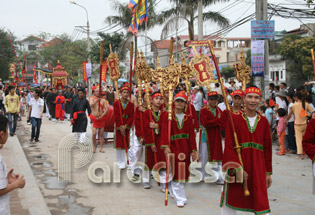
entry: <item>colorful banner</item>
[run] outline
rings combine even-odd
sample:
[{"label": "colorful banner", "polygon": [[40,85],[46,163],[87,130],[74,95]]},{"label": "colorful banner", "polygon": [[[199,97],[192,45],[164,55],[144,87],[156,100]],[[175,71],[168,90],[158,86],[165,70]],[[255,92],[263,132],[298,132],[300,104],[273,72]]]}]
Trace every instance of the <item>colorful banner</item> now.
[{"label": "colorful banner", "polygon": [[91,63],[86,63],[86,74],[88,79],[92,78],[91,77],[92,71],[92,67]]},{"label": "colorful banner", "polygon": [[254,20],[252,21],[251,22],[251,38],[254,39],[265,39],[274,38],[275,34],[274,32],[275,30],[275,22],[272,20],[266,20],[268,21],[262,20],[258,21]]},{"label": "colorful banner", "polygon": [[252,76],[264,76],[264,47],[265,41],[263,40],[253,40],[251,44],[251,64]]},{"label": "colorful banner", "polygon": [[[195,53],[192,47],[194,46],[197,53],[200,53],[209,56],[210,60],[211,68],[213,68],[214,73],[215,77],[215,79],[214,83],[217,83],[218,81],[217,71],[216,71],[214,63],[212,59],[212,57],[210,49],[206,40],[201,40],[203,41],[191,41],[187,42],[188,50],[188,60],[190,61],[195,55]],[[213,42],[211,39],[211,43],[213,46]]]},{"label": "colorful banner", "polygon": [[102,64],[101,79],[102,81],[106,82],[107,72],[107,60],[105,59]]},{"label": "colorful banner", "polygon": [[89,62],[82,62],[83,70],[83,81],[87,81],[87,77],[86,64]]},{"label": "colorful banner", "polygon": [[38,82],[36,76],[36,70],[34,69],[36,66],[36,61],[33,68],[33,83],[38,84]]}]

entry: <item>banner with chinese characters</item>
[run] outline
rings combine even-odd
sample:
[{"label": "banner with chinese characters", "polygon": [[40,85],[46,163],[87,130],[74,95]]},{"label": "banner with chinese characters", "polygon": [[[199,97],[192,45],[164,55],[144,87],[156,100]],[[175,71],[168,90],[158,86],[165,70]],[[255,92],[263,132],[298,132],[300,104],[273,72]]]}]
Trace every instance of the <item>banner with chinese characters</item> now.
[{"label": "banner with chinese characters", "polygon": [[251,44],[251,62],[252,76],[264,76],[264,40],[253,40]]},{"label": "banner with chinese characters", "polygon": [[86,64],[89,62],[84,61],[86,62],[82,62],[83,70],[83,81],[87,81],[87,77]]}]

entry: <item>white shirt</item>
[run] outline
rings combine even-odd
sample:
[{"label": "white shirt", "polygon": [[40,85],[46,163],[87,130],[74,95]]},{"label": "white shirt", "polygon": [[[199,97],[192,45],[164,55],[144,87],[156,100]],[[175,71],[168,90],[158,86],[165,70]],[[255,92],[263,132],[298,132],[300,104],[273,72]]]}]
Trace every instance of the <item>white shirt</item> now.
[{"label": "white shirt", "polygon": [[176,114],[176,116],[180,125],[182,125],[182,122],[184,118],[185,114],[183,113],[179,114]]},{"label": "white shirt", "polygon": [[[0,189],[5,189],[8,185],[7,172],[7,168],[5,163],[1,155],[0,156]],[[0,197],[0,214],[7,215],[11,214],[10,213],[10,200],[9,193],[6,194],[1,196]]]},{"label": "white shirt", "polygon": [[254,125],[257,117],[257,113],[254,117],[248,117],[247,115],[249,122],[250,126],[252,129]]},{"label": "white shirt", "polygon": [[195,108],[196,111],[200,111],[203,105],[203,98],[202,93],[198,91],[195,96],[195,98],[193,104]]},{"label": "white shirt", "polygon": [[31,112],[31,117],[37,118],[41,118],[40,113],[41,115],[41,110],[44,105],[44,103],[43,99],[39,98],[36,100],[35,98],[31,98],[29,105],[32,107]]},{"label": "white shirt", "polygon": [[226,110],[226,106],[224,102],[222,102],[218,104],[218,106],[222,112],[225,110]]},{"label": "white shirt", "polygon": [[[294,113],[292,112],[290,119],[289,118],[288,122],[294,122],[295,116],[294,118]],[[290,110],[291,107],[292,109],[293,103],[290,103],[288,109],[288,113]]]}]

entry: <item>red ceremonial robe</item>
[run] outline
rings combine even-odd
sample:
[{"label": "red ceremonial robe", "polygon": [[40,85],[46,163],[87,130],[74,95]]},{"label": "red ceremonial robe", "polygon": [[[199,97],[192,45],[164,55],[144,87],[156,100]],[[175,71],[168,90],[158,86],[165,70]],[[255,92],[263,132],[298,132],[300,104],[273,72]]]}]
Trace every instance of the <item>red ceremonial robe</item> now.
[{"label": "red ceremonial robe", "polygon": [[272,175],[272,145],[270,131],[268,121],[266,118],[258,114],[253,128],[251,128],[247,117],[244,112],[238,115],[233,114],[232,118],[234,122],[236,132],[239,143],[242,147],[241,153],[244,166],[243,167],[248,174],[248,178],[247,182],[250,193],[250,196],[244,196],[243,183],[233,182],[227,183],[232,175],[242,169],[236,152],[234,148],[235,146],[232,130],[228,122],[227,124],[224,155],[223,158],[223,171],[228,171],[227,178],[221,198],[221,208],[223,203],[230,208],[242,211],[252,212],[256,214],[264,214],[270,212],[267,189],[266,179],[266,175]]},{"label": "red ceremonial robe", "polygon": [[222,160],[222,141],[220,125],[221,121],[220,120],[221,111],[218,107],[214,108],[210,108],[207,104],[207,106],[203,107],[200,112],[200,117],[201,131],[206,130],[207,147],[208,151],[208,156],[209,162],[221,162]]},{"label": "red ceremonial robe", "polygon": [[[175,162],[174,169],[172,169],[173,181],[178,182],[184,182],[188,181],[190,172],[189,171],[190,160],[190,156],[192,152],[197,150],[194,129],[192,121],[192,117],[186,114],[185,115],[181,125],[179,123],[175,114],[173,113],[172,117],[171,126],[171,142],[169,147],[168,128],[168,114],[164,114],[162,121],[161,144],[161,148],[170,147],[171,153],[173,153]],[[179,165],[185,164],[184,172],[179,175]],[[179,156],[181,159],[180,161]]]},{"label": "red ceremonial robe", "polygon": [[190,108],[191,110],[192,117],[193,119],[194,129],[199,130],[199,122],[198,120],[196,111],[193,105],[191,103],[187,109],[186,114],[190,115]]},{"label": "red ceremonial robe", "polygon": [[[220,127],[221,125],[221,130],[225,130],[226,129],[226,125],[229,123],[228,120],[228,113],[226,108],[222,113],[220,119],[221,123]],[[235,112],[234,111],[230,113],[238,115],[243,112],[243,109],[239,110],[241,111]],[[233,108],[231,105],[230,108],[231,112],[233,109]]]},{"label": "red ceremonial robe", "polygon": [[303,148],[305,152],[312,161],[315,162],[315,119],[311,119],[308,124],[302,142]]},{"label": "red ceremonial robe", "polygon": [[[151,146],[155,144],[157,148],[157,155],[156,153],[157,158],[157,162],[165,162],[166,160],[165,156],[164,151],[161,147],[161,135],[162,119],[167,112],[161,111],[161,109],[158,116],[156,116],[152,111],[148,110],[146,110],[144,114],[143,123],[144,133],[144,137],[146,149],[145,151],[146,155],[145,158],[145,162],[148,166],[149,169],[152,170],[155,163],[154,157],[154,153],[151,148]],[[149,125],[150,123],[151,122],[157,123],[158,127],[158,128],[153,130],[153,133]],[[151,121],[150,120],[150,116],[151,114],[152,121]],[[153,134],[154,131],[154,136]]]},{"label": "red ceremonial robe", "polygon": [[[116,128],[116,133],[115,140],[116,144],[115,148],[120,150],[124,150],[125,148],[124,142],[123,138],[125,138],[127,147],[129,150],[129,140],[130,134],[129,136],[130,129],[132,126],[133,121],[134,117],[134,103],[127,101],[126,105],[122,104],[121,100],[116,100],[114,103],[114,112]],[[121,126],[124,126],[122,125],[126,125],[127,129],[126,130],[126,135],[127,136],[123,137],[120,131]],[[119,107],[121,110],[122,115],[121,117],[120,112]]]},{"label": "red ceremonial robe", "polygon": [[[143,112],[139,110],[139,106],[137,106],[135,112],[134,116],[135,132],[138,140],[145,138],[143,136],[143,118],[144,112]],[[140,115],[142,115],[142,121],[141,123],[141,119]]]},{"label": "red ceremonial robe", "polygon": [[55,105],[56,103],[55,110],[55,115],[56,119],[60,119],[62,121],[64,120],[65,110],[65,106],[66,100],[64,96],[57,96],[55,100]]}]

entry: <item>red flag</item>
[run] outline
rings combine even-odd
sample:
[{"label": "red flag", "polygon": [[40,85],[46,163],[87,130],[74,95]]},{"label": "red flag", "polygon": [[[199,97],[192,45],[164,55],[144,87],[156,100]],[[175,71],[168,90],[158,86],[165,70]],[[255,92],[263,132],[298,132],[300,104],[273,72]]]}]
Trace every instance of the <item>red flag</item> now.
[{"label": "red flag", "polygon": [[86,64],[89,62],[86,61],[84,62],[82,62],[83,70],[83,81],[87,81],[87,77]]},{"label": "red flag", "polygon": [[102,72],[101,76],[101,80],[105,82],[106,82],[107,70],[107,60],[106,58],[103,62],[102,67],[102,71],[100,72]]}]

